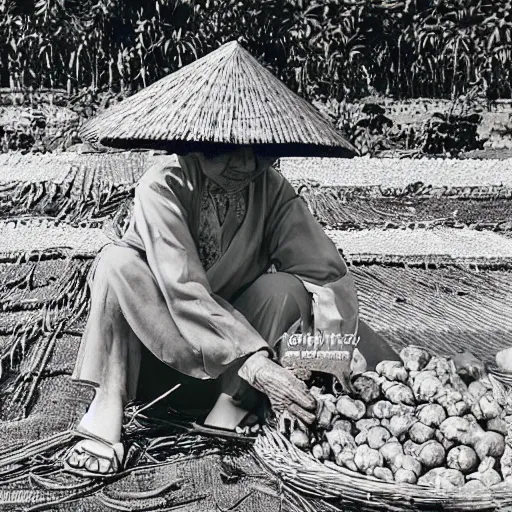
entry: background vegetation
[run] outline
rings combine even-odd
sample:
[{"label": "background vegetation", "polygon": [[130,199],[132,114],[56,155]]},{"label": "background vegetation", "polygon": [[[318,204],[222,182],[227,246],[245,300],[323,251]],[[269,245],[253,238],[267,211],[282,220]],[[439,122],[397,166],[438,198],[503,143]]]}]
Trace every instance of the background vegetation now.
[{"label": "background vegetation", "polygon": [[512,0],[502,0],[129,0],[0,0],[0,86],[16,88],[64,88],[73,94],[83,89],[94,92],[106,90],[129,94],[205,54],[230,40],[240,38],[247,48],[264,62],[293,89],[312,100],[352,100],[372,93],[400,98],[427,97],[454,98],[476,89],[488,99],[512,98]]}]

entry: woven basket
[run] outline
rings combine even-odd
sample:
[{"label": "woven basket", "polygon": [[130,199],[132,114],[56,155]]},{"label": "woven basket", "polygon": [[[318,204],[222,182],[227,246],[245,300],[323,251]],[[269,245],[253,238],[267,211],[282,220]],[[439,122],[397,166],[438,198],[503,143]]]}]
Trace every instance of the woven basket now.
[{"label": "woven basket", "polygon": [[[503,505],[512,505],[512,487],[504,483],[487,491],[471,494],[466,491],[443,490],[419,485],[385,482],[374,477],[361,474],[339,466],[329,461],[321,462],[308,453],[300,450],[274,428],[264,427],[264,435],[259,437],[255,443],[254,450],[257,459],[269,472],[279,477],[283,483],[284,491],[289,490],[305,498],[301,503],[301,509],[308,507],[308,498],[316,504],[311,506],[311,512],[318,510],[318,501],[322,502],[327,510],[334,512],[345,512],[350,509],[378,511],[441,510],[466,511],[479,510],[502,510]],[[495,366],[487,366],[489,380],[493,389],[493,395],[502,406],[506,404],[510,410],[512,403],[512,377],[497,370]]]},{"label": "woven basket", "polygon": [[[390,483],[354,472],[328,461],[324,463],[318,461],[311,455],[296,448],[283,436],[272,428],[264,427],[264,435],[257,439],[254,448],[255,454],[260,463],[270,472],[280,478],[284,485],[284,491],[288,488],[304,497],[306,504],[308,499],[323,502],[325,510],[333,512],[345,512],[350,509],[378,511],[455,510],[453,511],[496,510],[512,502],[512,489],[498,489],[471,495],[466,492],[447,491],[419,485]],[[318,509],[312,506],[311,511]]]}]

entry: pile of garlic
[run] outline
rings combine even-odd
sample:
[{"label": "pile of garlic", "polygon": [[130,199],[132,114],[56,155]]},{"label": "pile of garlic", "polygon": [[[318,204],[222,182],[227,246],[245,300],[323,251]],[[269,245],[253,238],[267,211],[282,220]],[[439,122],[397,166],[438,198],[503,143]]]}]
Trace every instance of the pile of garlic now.
[{"label": "pile of garlic", "polygon": [[400,352],[401,361],[381,361],[374,372],[366,372],[353,379],[353,394],[338,393],[316,386],[309,388],[317,400],[316,423],[310,428],[294,418],[281,418],[281,429],[295,446],[308,451],[320,461],[329,460],[353,471],[376,477],[384,481],[432,486],[444,489],[462,488],[470,492],[512,485],[512,439],[509,434],[512,430],[512,410],[507,403],[500,403],[494,395],[492,382],[486,377],[464,380],[456,371],[452,360],[431,355],[423,348],[409,345]]}]

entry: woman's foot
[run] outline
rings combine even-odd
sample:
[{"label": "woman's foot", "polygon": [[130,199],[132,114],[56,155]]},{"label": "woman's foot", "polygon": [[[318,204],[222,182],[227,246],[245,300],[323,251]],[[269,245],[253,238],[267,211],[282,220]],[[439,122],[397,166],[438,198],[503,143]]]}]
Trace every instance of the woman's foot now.
[{"label": "woman's foot", "polygon": [[65,458],[64,463],[67,471],[84,476],[92,477],[112,475],[118,473],[122,466],[124,455],[124,448],[122,443],[111,443],[108,441],[100,438],[84,429],[79,427],[76,432],[78,436],[83,438],[70,449]]},{"label": "woman's foot", "polygon": [[124,457],[124,448],[120,441],[123,415],[123,408],[119,393],[106,393],[99,390],[86,413],[81,420],[76,430],[76,435],[82,439],[75,444],[66,455],[65,464],[67,470],[86,476],[101,476],[113,474],[119,471]]},{"label": "woman's foot", "polygon": [[109,393],[99,390],[89,407],[86,413],[80,421],[78,429],[83,429],[89,433],[112,444],[118,443],[121,438],[121,434],[123,418],[123,403],[118,394],[114,393]]}]

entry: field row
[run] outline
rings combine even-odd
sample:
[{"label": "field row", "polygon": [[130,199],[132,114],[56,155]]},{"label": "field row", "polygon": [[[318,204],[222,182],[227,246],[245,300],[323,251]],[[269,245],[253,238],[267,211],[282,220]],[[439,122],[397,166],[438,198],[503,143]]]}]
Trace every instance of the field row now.
[{"label": "field row", "polygon": [[[297,187],[299,193],[316,219],[324,226],[336,229],[399,228],[423,228],[444,227],[481,229],[504,232],[512,230],[512,200],[505,198],[494,188],[486,193],[472,194],[468,198],[462,190],[464,199],[460,196],[427,196],[414,194],[395,196],[364,195],[364,191],[335,187],[323,187],[317,188]],[[135,187],[128,184],[103,186],[88,179],[84,173],[77,173],[64,183],[54,184],[46,182],[32,183],[13,183],[0,186],[0,220],[11,220],[16,223],[26,223],[32,218],[48,218],[66,222],[81,227],[101,227],[115,217],[120,218],[130,211]]]},{"label": "field row", "polygon": [[327,228],[326,233],[349,260],[357,260],[362,257],[394,257],[398,260],[406,261],[424,258],[428,260],[443,262],[454,261],[483,261],[510,260],[512,256],[512,239],[506,238],[498,234],[487,231],[478,231],[467,229],[439,228],[430,230],[401,230],[368,229],[357,231],[333,230]]},{"label": "field row", "polygon": [[[397,229],[366,229],[355,231],[338,230],[326,228],[326,233],[349,261],[362,261],[366,258],[393,258],[403,261],[415,261],[419,258],[428,261],[448,262],[465,261],[512,261],[512,238],[508,238],[492,232],[467,229],[441,228],[427,230]],[[63,249],[72,253],[93,254],[111,240],[105,231],[99,228],[89,228],[73,227],[64,223],[56,223],[51,220],[25,219],[23,223],[12,220],[0,222],[1,254],[15,254],[56,249]]]},{"label": "field row", "polygon": [[42,221],[37,218],[24,224],[17,224],[13,221],[1,221],[0,226],[0,238],[1,242],[0,249],[2,254],[12,254],[59,249],[71,252],[95,254],[110,240],[102,229],[96,228],[82,228],[74,227],[64,224],[56,224],[51,220]]},{"label": "field row", "polygon": [[497,185],[512,186],[512,159],[501,160],[453,159],[408,159],[386,158],[380,159],[363,157],[350,159],[308,158],[296,158],[282,159],[280,163],[281,172],[290,180],[309,180],[322,186],[358,186],[362,187],[383,186],[390,188],[403,188],[418,182],[435,187],[464,187]]},{"label": "field row", "polygon": [[[419,182],[431,187],[463,187],[500,185],[512,188],[512,159],[499,160],[457,159],[401,159],[395,158],[373,159],[364,157],[351,159],[307,158],[285,158],[280,160],[279,165],[282,173],[292,181],[308,182],[322,186],[403,188]],[[106,154],[57,153],[41,155],[35,154],[23,155],[19,153],[0,154],[0,183],[50,181],[56,183],[64,182],[73,168],[84,169],[97,179],[114,183],[133,183],[139,178],[147,167],[159,157],[151,156],[151,152],[117,152]]]},{"label": "field row", "polygon": [[15,182],[45,182],[62,183],[78,172],[86,173],[90,180],[94,179],[117,184],[126,183],[134,183],[148,167],[149,153],[145,152],[125,152],[82,154],[71,152],[66,152],[42,154],[28,154],[24,155],[18,152],[0,154],[0,184]]},{"label": "field row", "polygon": [[397,198],[364,198],[356,197],[349,199],[341,199],[336,190],[322,188],[310,190],[302,189],[300,193],[314,216],[322,225],[337,229],[361,229],[377,227],[386,228],[432,228],[438,226],[458,228],[469,227],[475,229],[484,229],[503,232],[512,230],[512,201],[504,199],[473,199],[463,200],[451,198],[425,198],[413,196]]},{"label": "field row", "polygon": [[[468,227],[504,232],[512,229],[512,185],[503,184],[512,174],[505,169],[500,179],[493,178],[496,165],[512,164],[512,160],[496,161],[431,161],[458,169],[465,165],[473,165],[475,178],[469,186],[468,170],[465,185],[455,179],[456,185],[431,185],[426,176],[420,176],[425,161],[355,159],[351,160],[301,159],[302,167],[313,166],[313,170],[305,173],[292,164],[300,159],[282,160],[283,171],[306,202],[312,213],[322,225],[336,229],[397,228]],[[14,154],[0,155],[0,219],[27,216],[38,216],[55,218],[78,226],[99,227],[129,206],[133,193],[134,183],[149,165],[162,157],[151,156],[147,153],[121,153],[81,155],[70,153],[47,155],[24,155]],[[394,163],[398,165],[394,177],[401,173],[409,178],[400,184],[393,176],[393,171],[384,167]],[[366,174],[377,165],[381,167],[374,174],[373,183]],[[443,173],[448,184],[449,173]],[[426,181],[417,181],[420,177]]]}]

